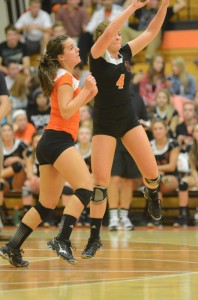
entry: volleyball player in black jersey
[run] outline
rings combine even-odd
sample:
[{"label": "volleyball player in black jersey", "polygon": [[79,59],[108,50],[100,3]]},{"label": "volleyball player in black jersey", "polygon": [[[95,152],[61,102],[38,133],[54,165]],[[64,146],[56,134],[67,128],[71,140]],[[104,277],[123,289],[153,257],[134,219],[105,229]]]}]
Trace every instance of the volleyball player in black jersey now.
[{"label": "volleyball player in black jersey", "polygon": [[163,0],[157,13],[145,31],[139,36],[122,47],[122,42],[120,30],[131,15],[138,9],[146,5],[149,1],[132,0],[132,3],[115,19],[111,23],[105,22],[101,23],[96,30],[95,35],[95,44],[92,46],[89,59],[90,65],[90,70],[96,79],[98,89],[98,93],[95,98],[93,120],[94,126],[93,130],[92,151],[92,168],[94,183],[94,194],[90,205],[91,217],[90,223],[91,231],[90,237],[86,246],[81,255],[82,258],[91,258],[102,245],[100,238],[100,229],[103,217],[106,207],[107,188],[109,184],[111,170],[116,144],[116,138],[121,138],[123,143],[134,159],[143,176],[145,186],[144,191],[144,195],[148,202],[148,209],[153,219],[157,220],[161,219],[161,211],[160,202],[157,189],[160,181],[160,177],[158,173],[158,168],[145,131],[138,121],[131,103],[129,94],[131,89],[129,87],[131,78],[130,67],[130,62],[131,58],[149,44],[159,31],[163,23],[170,0]]}]

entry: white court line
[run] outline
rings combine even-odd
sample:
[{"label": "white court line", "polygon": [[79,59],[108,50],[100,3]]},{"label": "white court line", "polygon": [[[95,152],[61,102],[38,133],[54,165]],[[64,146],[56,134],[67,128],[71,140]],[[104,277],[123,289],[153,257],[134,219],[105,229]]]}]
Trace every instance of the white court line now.
[{"label": "white court line", "polygon": [[[190,272],[188,273],[182,273],[170,275],[154,276],[149,276],[141,278],[137,278],[133,279],[109,281],[105,282],[103,280],[102,284],[116,284],[124,282],[124,283],[129,282],[143,281],[146,280],[160,279],[178,276],[189,275],[187,276],[191,275],[198,274],[198,272]],[[37,288],[39,287],[33,288],[23,289],[19,289],[4,291],[0,291],[0,293],[18,292],[18,291],[22,292],[31,291],[38,290],[55,289],[63,287],[63,288],[68,287],[66,288],[75,287],[82,287],[92,285],[101,285],[101,282],[96,282],[94,283],[75,284],[69,285],[71,284],[65,284],[62,286],[58,286],[54,287],[54,286],[45,287]]]},{"label": "white court line", "polygon": [[[125,252],[173,252],[184,251],[184,249],[180,249],[172,250],[169,249],[165,250],[159,249],[161,250],[154,249],[154,250],[134,249],[124,249],[116,248],[118,249],[106,248],[102,248],[101,250],[102,252],[106,251],[110,251]],[[42,251],[40,250],[46,251],[44,250],[48,251],[52,249],[46,248],[29,248],[25,249],[25,248],[22,250],[27,251]],[[189,249],[185,249],[185,251],[192,252],[198,252],[198,248],[197,250]],[[78,248],[77,251],[81,251],[85,249],[83,248]]]}]

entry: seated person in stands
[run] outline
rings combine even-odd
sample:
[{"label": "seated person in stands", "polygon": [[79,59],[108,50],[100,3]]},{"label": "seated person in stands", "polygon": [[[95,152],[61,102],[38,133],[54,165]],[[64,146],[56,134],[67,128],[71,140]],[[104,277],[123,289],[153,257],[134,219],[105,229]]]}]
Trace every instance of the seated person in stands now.
[{"label": "seated person in stands", "polygon": [[159,119],[163,121],[166,125],[168,129],[169,136],[172,137],[176,137],[176,128],[178,124],[179,120],[178,112],[176,111],[174,107],[170,102],[170,95],[168,91],[166,90],[161,90],[157,93],[156,100],[156,106],[154,107],[154,111],[152,117],[153,120]]},{"label": "seated person in stands", "polygon": [[36,129],[33,124],[29,123],[27,117],[27,115],[25,111],[20,109],[21,110],[16,110],[13,115],[13,126],[15,134],[15,138],[17,138],[24,142],[25,144],[30,145],[31,145],[33,136],[36,131]]},{"label": "seated person in stands", "polygon": [[8,64],[7,65],[7,75],[5,77],[6,84],[9,91],[12,87],[20,71],[20,68],[18,64],[15,60],[9,60]]},{"label": "seated person in stands", "polygon": [[165,64],[165,61],[162,55],[156,55],[151,61],[149,65],[148,71],[143,75],[141,80],[139,84],[139,89],[140,93],[143,98],[145,104],[148,108],[148,111],[152,111],[152,108],[155,107],[156,103],[156,96],[159,91],[166,88]]},{"label": "seated person in stands", "polygon": [[16,77],[10,90],[10,98],[12,102],[12,116],[16,110],[21,109],[26,109],[28,104],[28,98],[29,88],[31,81],[31,76],[29,75],[27,75],[22,72],[20,72]]},{"label": "seated person in stands", "polygon": [[180,181],[179,188],[179,215],[175,223],[174,224],[175,227],[186,226],[187,226],[188,222],[188,212],[189,194],[188,190],[191,188],[195,188],[198,192],[198,125],[197,123],[194,127],[192,132],[193,142],[191,149],[189,153],[190,169],[191,167],[190,175],[182,178]]},{"label": "seated person in stands", "polygon": [[178,142],[180,146],[180,152],[189,152],[193,141],[192,133],[194,126],[197,122],[198,119],[196,118],[195,107],[194,103],[192,102],[188,102],[190,103],[185,103],[183,106],[183,122],[177,125],[176,130],[176,137]]},{"label": "seated person in stands", "polygon": [[37,130],[40,129],[44,129],[44,127],[48,124],[50,115],[50,107],[49,98],[43,95],[42,89],[41,88],[37,88],[33,93],[32,98],[35,104],[30,106],[28,106],[27,111],[28,122],[32,123]]},{"label": "seated person in stands", "polygon": [[50,37],[52,24],[51,19],[49,14],[41,9],[41,0],[29,0],[29,10],[21,15],[17,21],[15,25],[18,31],[22,33],[26,43],[29,54],[31,55],[35,54],[44,53],[45,48],[48,41]]},{"label": "seated person in stands", "polygon": [[84,31],[84,30],[89,20],[89,16],[84,8],[80,6],[80,1],[72,0],[67,0],[67,6],[65,7],[61,6],[58,10],[56,14],[56,21],[61,21],[63,24],[66,32],[76,43],[77,45],[80,34]]},{"label": "seated person in stands", "polygon": [[16,28],[12,25],[8,25],[5,29],[5,31],[6,41],[2,42],[0,45],[0,69],[6,76],[8,73],[8,64],[10,60],[13,60],[19,64],[20,69],[24,69],[22,70],[27,74],[29,73],[30,61],[30,59],[28,51],[25,43],[20,42],[20,36]]},{"label": "seated person in stands", "polygon": [[175,107],[179,113],[181,117],[181,119],[183,118],[182,111],[183,104],[191,101],[194,99],[196,92],[196,82],[194,76],[186,71],[186,67],[185,60],[181,57],[176,57],[172,59],[172,75],[168,77],[169,83],[169,90],[172,95],[172,102]]},{"label": "seated person in stands", "polygon": [[0,183],[1,181],[0,188],[0,211],[2,211],[3,201],[3,195],[8,192],[12,190],[17,191],[21,191],[26,178],[24,167],[24,154],[27,149],[27,145],[20,140],[15,138],[13,128],[11,124],[6,123],[1,126],[3,145],[3,156],[4,154],[3,168],[0,176],[1,176]]},{"label": "seated person in stands", "polygon": [[[152,126],[152,130],[154,139],[150,143],[158,165],[159,172],[161,175],[161,182],[159,188],[161,195],[168,193],[175,192],[179,185],[178,176],[177,163],[179,152],[179,145],[177,141],[173,139],[168,137],[168,131],[167,127],[163,121],[159,120],[154,120]],[[160,225],[159,221],[151,223],[149,221],[148,226]],[[159,198],[162,199],[162,197]]]}]

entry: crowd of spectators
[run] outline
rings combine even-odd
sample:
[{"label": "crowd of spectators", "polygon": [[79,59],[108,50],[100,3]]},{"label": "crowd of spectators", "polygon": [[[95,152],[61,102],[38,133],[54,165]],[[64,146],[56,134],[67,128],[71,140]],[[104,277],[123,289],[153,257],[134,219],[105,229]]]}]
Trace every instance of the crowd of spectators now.
[{"label": "crowd of spectators", "polygon": [[[129,0],[117,2],[110,0],[93,1],[89,0],[46,1],[30,0],[28,9],[21,15],[15,24],[9,25],[5,28],[5,41],[0,42],[0,71],[4,74],[12,105],[12,110],[2,122],[2,132],[4,159],[4,164],[1,176],[0,205],[0,214],[3,210],[3,194],[10,190],[22,190],[24,212],[31,207],[33,194],[39,194],[39,175],[35,155],[35,147],[49,119],[50,109],[50,100],[43,95],[37,75],[37,69],[31,65],[31,59],[33,55],[42,55],[45,51],[47,41],[52,37],[62,34],[67,34],[72,37],[79,46],[82,63],[75,68],[75,74],[80,80],[81,87],[88,73],[87,59],[89,51],[93,43],[93,38],[94,31],[98,24],[105,19],[112,20],[129,4]],[[188,222],[188,189],[198,189],[198,159],[197,146],[198,95],[196,81],[193,75],[188,72],[184,59],[180,57],[174,57],[171,62],[172,70],[170,75],[166,73],[166,62],[164,57],[157,53],[162,41],[164,31],[169,21],[173,15],[184,9],[186,4],[184,0],[177,0],[168,10],[167,16],[161,32],[145,51],[145,61],[148,65],[146,73],[141,71],[131,77],[131,100],[140,118],[140,122],[146,131],[159,166],[159,171],[162,177],[160,191],[162,195],[179,189],[179,218],[174,222],[175,226],[185,226]],[[90,170],[92,119],[93,103],[83,106],[80,111],[80,128],[78,142],[76,146],[82,154]],[[159,4],[159,0],[150,0],[150,4],[145,8],[139,11],[134,17],[138,22],[126,24],[122,30],[123,44],[140,34],[156,14]],[[68,197],[72,194],[72,188],[66,182],[61,201],[65,205]],[[88,223],[89,212],[85,211],[77,224],[83,225]],[[114,195],[111,187],[118,188],[118,181],[114,181],[113,174],[109,193]],[[137,176],[139,184],[141,186],[141,176]],[[133,74],[133,62],[131,62],[131,69]],[[133,225],[125,230],[134,229]],[[132,195],[132,183],[130,182],[131,193]],[[143,116],[139,111],[144,111]]]}]

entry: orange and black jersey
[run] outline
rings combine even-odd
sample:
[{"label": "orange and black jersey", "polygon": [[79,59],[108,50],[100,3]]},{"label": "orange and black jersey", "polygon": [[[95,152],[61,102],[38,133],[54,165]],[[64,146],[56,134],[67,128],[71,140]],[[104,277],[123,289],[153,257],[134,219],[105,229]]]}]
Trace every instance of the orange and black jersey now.
[{"label": "orange and black jersey", "polygon": [[132,56],[131,50],[128,44],[127,44],[120,48],[119,54],[119,58],[117,59],[112,58],[109,52],[107,50],[103,56],[98,58],[99,59],[94,59],[91,54],[89,58],[90,64],[90,70],[92,74],[96,80],[98,89],[98,93],[95,98],[94,108],[103,110],[103,109],[107,110],[113,108],[122,109],[123,105],[130,105],[131,102],[130,97],[130,83],[132,76],[130,69],[130,63]]},{"label": "orange and black jersey", "polygon": [[[150,142],[151,146],[152,149],[156,159],[157,165],[162,165],[169,164],[170,160],[171,151],[175,148],[179,147],[179,145],[177,141],[173,139],[169,138],[171,139],[168,139],[166,144],[162,149],[158,149],[156,144],[156,140],[153,140]],[[166,175],[177,175],[177,169],[176,169],[172,172],[166,172]]]}]

